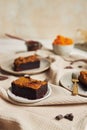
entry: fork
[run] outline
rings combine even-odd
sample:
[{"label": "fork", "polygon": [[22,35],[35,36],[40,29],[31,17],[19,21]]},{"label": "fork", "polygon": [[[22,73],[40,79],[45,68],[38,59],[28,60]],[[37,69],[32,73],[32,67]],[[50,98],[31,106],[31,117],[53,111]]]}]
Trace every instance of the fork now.
[{"label": "fork", "polygon": [[73,84],[72,91],[72,95],[78,95],[78,84],[79,80],[78,79],[78,75],[74,73],[72,73],[72,80]]}]

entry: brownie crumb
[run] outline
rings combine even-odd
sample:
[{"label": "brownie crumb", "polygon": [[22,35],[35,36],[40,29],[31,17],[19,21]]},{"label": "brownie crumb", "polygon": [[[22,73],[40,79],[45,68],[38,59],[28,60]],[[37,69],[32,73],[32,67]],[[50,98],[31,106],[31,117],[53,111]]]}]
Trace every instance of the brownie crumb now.
[{"label": "brownie crumb", "polygon": [[61,120],[63,117],[64,116],[60,114],[56,116],[55,119],[57,120]]},{"label": "brownie crumb", "polygon": [[3,80],[5,80],[9,78],[6,76],[0,76],[0,81]]},{"label": "brownie crumb", "polygon": [[73,67],[71,66],[67,66],[63,69],[73,69]]},{"label": "brownie crumb", "polygon": [[79,64],[78,68],[82,68],[81,64],[80,66]]},{"label": "brownie crumb", "polygon": [[65,118],[71,121],[72,121],[74,117],[72,113],[68,114],[67,114],[63,117]]}]

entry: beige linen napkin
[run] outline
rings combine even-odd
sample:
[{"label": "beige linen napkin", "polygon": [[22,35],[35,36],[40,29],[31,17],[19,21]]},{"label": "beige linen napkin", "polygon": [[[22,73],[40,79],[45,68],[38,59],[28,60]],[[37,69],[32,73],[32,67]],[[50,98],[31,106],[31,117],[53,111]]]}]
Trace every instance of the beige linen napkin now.
[{"label": "beige linen napkin", "polygon": [[[0,129],[5,130],[23,130],[56,130],[86,130],[87,120],[87,114],[86,107],[80,106],[77,105],[77,107],[73,106],[68,106],[52,107],[24,107],[20,106],[20,107],[9,105],[11,104],[5,104],[5,102],[1,101],[0,100],[0,105],[4,106],[0,108]],[[60,114],[65,115],[66,113],[70,113],[72,112],[74,116],[74,117],[73,121],[70,121],[64,118],[59,121],[55,120],[55,117]]]},{"label": "beige linen napkin", "polygon": [[[42,73],[34,75],[31,75],[32,78],[44,80],[48,80],[49,82],[49,86],[50,86],[52,91],[51,95],[47,98],[39,102],[31,104],[22,104],[18,102],[16,102],[10,98],[9,97],[7,93],[7,89],[11,86],[11,82],[17,78],[18,77],[10,76],[8,77],[10,78],[4,81],[0,81],[0,94],[2,98],[12,103],[20,105],[36,106],[43,105],[51,105],[68,104],[87,103],[87,98],[79,96],[80,95],[74,96],[73,95],[72,97],[71,92],[70,92],[62,87],[59,86],[59,80],[64,73],[65,75],[65,73],[77,70],[80,71],[82,69],[86,69],[86,63],[84,63],[81,61],[71,65],[70,62],[72,59],[72,61],[78,59],[78,56],[76,55],[71,55],[68,57],[63,57],[63,58],[57,55],[56,55],[51,51],[45,49],[40,51],[34,52],[40,55],[42,55],[43,52],[43,57],[48,58],[50,61],[53,60],[53,62],[51,62],[50,69]],[[82,68],[78,68],[79,64],[81,64],[79,65],[83,67]],[[67,67],[71,67],[70,66],[72,67],[72,69]],[[65,59],[66,58],[68,59]]]},{"label": "beige linen napkin", "polygon": [[41,101],[34,103],[29,104],[25,103],[23,104],[22,102],[22,104],[19,102],[17,102],[13,100],[8,96],[7,91],[10,86],[11,86],[11,82],[16,79],[16,77],[10,76],[7,80],[4,81],[0,81],[0,96],[4,99],[8,101],[17,105],[32,106],[37,106],[52,105],[67,104],[76,104],[83,103],[87,103],[87,96],[86,98],[84,97],[78,96],[80,95],[74,96],[72,96],[71,92],[70,92],[62,87],[57,85],[54,85],[50,83],[48,83],[52,91],[50,96],[48,98],[44,99]]},{"label": "beige linen napkin", "polygon": [[[52,54],[47,55],[54,60],[51,65],[49,70],[40,74],[35,75],[31,76],[38,79],[47,79],[51,88],[52,92],[50,96],[47,98],[39,102],[31,104],[22,104],[15,101],[11,100],[7,94],[7,89],[11,86],[11,82],[18,77],[10,76],[7,80],[1,81],[0,82],[0,94],[2,98],[3,99],[0,99],[0,109],[0,124],[1,129],[5,130],[9,130],[9,128],[12,130],[45,130],[66,130],[64,129],[71,130],[86,130],[87,120],[87,98],[79,96],[80,95],[74,96],[72,96],[70,91],[69,91],[58,85],[60,77],[65,73],[71,71],[72,69],[65,69],[65,67],[70,65],[70,62],[68,62],[64,60],[59,56]],[[68,113],[73,113],[74,117],[74,119],[71,123],[70,121],[66,119],[62,119],[61,121],[56,121],[55,118],[58,114],[62,114],[64,115]],[[78,68],[78,63],[72,65],[73,67],[73,70]],[[85,65],[81,62],[82,65],[84,66]]]},{"label": "beige linen napkin", "polygon": [[[37,103],[31,104],[22,104],[15,102],[9,98],[6,92],[7,89],[10,84],[10,82],[17,78],[13,76],[10,76],[7,80],[1,81],[0,82],[0,92],[1,96],[6,100],[0,99],[0,128],[3,130],[25,130],[65,130],[65,129],[70,130],[86,130],[87,120],[87,105],[82,104],[85,103],[87,103],[87,98],[82,97],[78,96],[72,96],[70,92],[63,88],[62,87],[51,84],[52,93],[51,94],[48,98]],[[60,114],[64,115],[68,113],[73,113],[74,117],[73,121],[70,121],[66,119],[63,119],[59,121],[55,120],[55,117]],[[8,102],[5,101],[7,100]],[[4,92],[3,90],[4,88]],[[80,102],[80,106],[79,104]],[[76,107],[75,105],[76,103]]]}]

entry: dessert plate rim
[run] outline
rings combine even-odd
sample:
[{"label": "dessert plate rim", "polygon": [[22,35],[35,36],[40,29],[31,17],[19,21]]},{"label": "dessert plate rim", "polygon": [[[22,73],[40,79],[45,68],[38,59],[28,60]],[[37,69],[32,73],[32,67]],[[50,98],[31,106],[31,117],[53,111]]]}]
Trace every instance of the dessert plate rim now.
[{"label": "dessert plate rim", "polygon": [[8,73],[16,75],[20,75],[31,74],[37,74],[45,71],[50,68],[50,61],[46,59],[43,57],[41,57],[40,62],[40,67],[39,68],[31,69],[20,71],[14,71],[13,68],[13,64],[15,57],[14,57],[10,59],[9,59],[2,63],[1,62],[1,66],[0,64],[2,70]]},{"label": "dessert plate rim", "polygon": [[[59,83],[60,85],[69,91],[73,92],[72,91],[72,84],[73,86],[72,79],[72,73],[74,73],[78,74],[79,77],[80,71],[70,71],[72,72],[67,72],[60,78]],[[87,90],[85,90],[83,89],[83,85],[79,83],[78,84],[78,95],[85,97],[87,97]]]}]

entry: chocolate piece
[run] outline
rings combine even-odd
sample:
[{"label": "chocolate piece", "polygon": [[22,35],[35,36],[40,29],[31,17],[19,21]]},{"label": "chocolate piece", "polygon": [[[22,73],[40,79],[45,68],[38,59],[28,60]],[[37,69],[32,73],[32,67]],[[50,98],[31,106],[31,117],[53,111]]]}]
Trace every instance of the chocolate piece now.
[{"label": "chocolate piece", "polygon": [[48,86],[46,81],[42,81],[33,79],[28,77],[20,77],[20,78],[16,80],[11,83],[12,89],[12,93],[16,95],[17,96],[18,96],[30,99],[38,99],[43,97],[46,93],[48,89]]},{"label": "chocolate piece", "polygon": [[55,119],[57,120],[61,120],[63,117],[64,116],[60,114],[56,116]]},{"label": "chocolate piece", "polygon": [[40,66],[40,60],[38,56],[36,55],[29,55],[31,56],[23,57],[19,57],[14,60],[14,70],[17,71],[21,71],[31,69],[39,68]]},{"label": "chocolate piece", "polygon": [[73,69],[73,67],[71,66],[67,66],[63,69]]},{"label": "chocolate piece", "polygon": [[82,68],[81,64],[80,66],[79,64],[78,68]]},{"label": "chocolate piece", "polygon": [[74,117],[72,113],[68,114],[67,114],[63,117],[65,118],[71,121],[72,121]]},{"label": "chocolate piece", "polygon": [[0,76],[0,81],[3,80],[5,80],[9,78],[6,76]]}]

